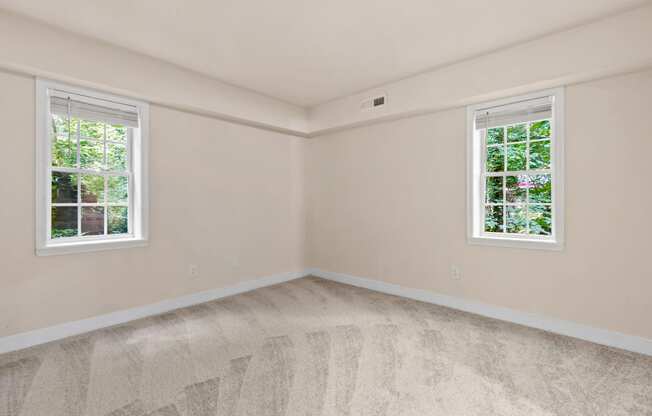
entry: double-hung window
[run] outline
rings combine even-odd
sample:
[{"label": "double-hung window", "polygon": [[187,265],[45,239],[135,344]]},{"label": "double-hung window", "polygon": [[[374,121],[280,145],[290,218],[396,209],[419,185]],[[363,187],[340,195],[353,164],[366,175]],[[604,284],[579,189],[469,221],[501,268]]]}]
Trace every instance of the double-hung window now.
[{"label": "double-hung window", "polygon": [[37,201],[36,236],[37,254],[45,255],[144,245],[147,240],[147,198],[146,165],[148,104],[124,98],[42,80],[37,80]]},{"label": "double-hung window", "polygon": [[531,248],[561,248],[563,243],[563,90],[557,89],[473,106],[468,108],[468,176],[469,180],[468,211],[469,242],[474,243]]}]

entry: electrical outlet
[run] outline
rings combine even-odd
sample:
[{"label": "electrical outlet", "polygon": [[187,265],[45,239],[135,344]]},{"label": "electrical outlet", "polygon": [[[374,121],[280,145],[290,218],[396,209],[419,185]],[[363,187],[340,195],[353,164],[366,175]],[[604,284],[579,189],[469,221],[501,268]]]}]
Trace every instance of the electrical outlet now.
[{"label": "electrical outlet", "polygon": [[189,264],[189,274],[190,278],[195,278],[199,277],[199,266],[195,264],[191,264],[190,266]]},{"label": "electrical outlet", "polygon": [[459,267],[455,265],[452,265],[451,267],[450,274],[452,279],[456,280],[460,280],[462,276],[462,275],[461,271]]}]

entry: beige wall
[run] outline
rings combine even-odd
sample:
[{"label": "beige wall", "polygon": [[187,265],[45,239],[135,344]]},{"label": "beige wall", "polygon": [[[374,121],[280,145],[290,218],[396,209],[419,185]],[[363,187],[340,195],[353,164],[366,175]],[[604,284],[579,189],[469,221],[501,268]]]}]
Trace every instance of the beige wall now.
[{"label": "beige wall", "polygon": [[[650,117],[652,106],[652,71],[641,72],[571,86],[567,88],[566,179],[566,249],[561,252],[470,246],[465,242],[465,137],[466,121],[464,108],[343,131],[309,141],[306,161],[307,189],[308,264],[319,269],[365,277],[568,320],[652,339],[652,273],[650,267],[652,224],[648,219],[652,203],[650,163],[652,144]],[[453,263],[462,269],[462,280],[456,281],[448,276]]]},{"label": "beige wall", "polygon": [[[465,241],[465,110],[461,108],[347,131],[307,140],[154,106],[151,110],[151,243],[145,248],[51,257],[34,256],[34,78],[0,72],[0,108],[6,152],[0,165],[0,217],[3,221],[0,245],[0,337],[233,284],[256,277],[301,270],[305,265],[428,290],[651,338],[652,286],[648,264],[652,226],[646,219],[652,202],[648,156],[652,151],[648,114],[652,105],[652,70],[570,86],[567,90],[567,247],[561,252],[468,246]],[[460,266],[464,275],[459,282],[448,278],[451,264]],[[189,279],[188,265],[199,264],[201,277]]]},{"label": "beige wall", "polygon": [[[302,168],[305,139],[243,126],[155,106],[151,108],[150,160],[150,246],[142,248],[50,257],[35,257],[34,251],[34,78],[0,72],[0,114],[3,148],[0,166],[0,218],[2,222],[0,237],[0,336],[7,335],[150,303],[204,290],[222,287],[258,277],[303,270],[304,230]],[[200,278],[188,278],[189,263],[199,264]]]}]

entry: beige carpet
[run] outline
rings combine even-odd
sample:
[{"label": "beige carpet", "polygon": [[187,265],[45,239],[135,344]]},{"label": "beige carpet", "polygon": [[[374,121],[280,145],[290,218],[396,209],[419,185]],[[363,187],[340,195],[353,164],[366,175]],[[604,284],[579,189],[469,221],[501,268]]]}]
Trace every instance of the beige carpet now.
[{"label": "beige carpet", "polygon": [[626,352],[423,303],[390,296],[310,277],[38,347],[0,356],[0,416],[135,416],[139,415],[180,416],[236,415],[240,416],[375,415],[564,415],[652,415],[652,358]]}]

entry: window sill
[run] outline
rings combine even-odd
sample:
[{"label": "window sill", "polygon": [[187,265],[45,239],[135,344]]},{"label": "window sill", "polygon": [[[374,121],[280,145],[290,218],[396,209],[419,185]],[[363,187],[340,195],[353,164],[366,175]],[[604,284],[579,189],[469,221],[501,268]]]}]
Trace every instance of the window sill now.
[{"label": "window sill", "polygon": [[469,245],[477,245],[512,248],[525,249],[533,249],[544,250],[559,251],[563,250],[563,243],[559,241],[543,240],[534,240],[517,238],[475,236],[468,238]]},{"label": "window sill", "polygon": [[46,256],[72,254],[79,253],[99,251],[147,246],[149,242],[145,239],[131,238],[126,238],[124,239],[103,240],[95,241],[88,241],[61,243],[55,243],[47,245],[43,247],[37,247],[36,252],[36,256]]}]

